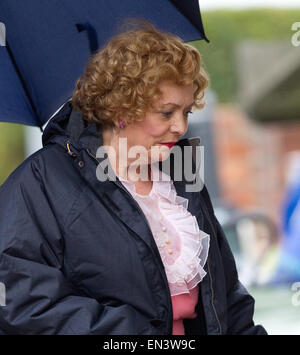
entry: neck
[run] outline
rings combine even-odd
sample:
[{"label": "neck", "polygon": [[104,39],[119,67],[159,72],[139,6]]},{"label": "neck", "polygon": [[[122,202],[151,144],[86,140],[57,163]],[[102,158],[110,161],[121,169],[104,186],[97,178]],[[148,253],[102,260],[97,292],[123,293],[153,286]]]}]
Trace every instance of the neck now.
[{"label": "neck", "polygon": [[148,165],[133,164],[137,158],[128,158],[128,152],[130,148],[128,141],[123,139],[128,137],[112,129],[108,130],[102,130],[103,143],[111,165],[117,176],[133,181],[145,180],[145,178],[151,180],[150,170]]}]

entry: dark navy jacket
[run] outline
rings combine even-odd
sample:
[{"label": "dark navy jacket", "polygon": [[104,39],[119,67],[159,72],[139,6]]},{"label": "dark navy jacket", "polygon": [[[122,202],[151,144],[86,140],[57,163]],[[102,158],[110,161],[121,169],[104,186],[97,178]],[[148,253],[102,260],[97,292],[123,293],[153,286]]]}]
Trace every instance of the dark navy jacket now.
[{"label": "dark navy jacket", "polygon": [[[5,305],[0,306],[0,334],[172,334],[172,306],[168,283],[160,255],[145,216],[136,202],[119,181],[98,181],[96,171],[99,162],[96,158],[96,150],[102,143],[102,136],[96,124],[88,124],[69,102],[50,121],[43,135],[43,148],[24,161],[9,177],[0,189],[0,281],[6,286]],[[208,260],[205,267],[207,273],[200,285],[199,301],[197,307],[198,319],[184,321],[186,334],[265,334],[264,328],[253,324],[254,301],[239,281],[234,260],[224,234],[214,214],[208,193],[205,187],[199,192],[186,192],[185,181],[173,181],[178,194],[189,199],[188,209],[197,219],[200,228],[210,235],[210,248]],[[177,144],[188,145],[190,141],[185,139]]]}]

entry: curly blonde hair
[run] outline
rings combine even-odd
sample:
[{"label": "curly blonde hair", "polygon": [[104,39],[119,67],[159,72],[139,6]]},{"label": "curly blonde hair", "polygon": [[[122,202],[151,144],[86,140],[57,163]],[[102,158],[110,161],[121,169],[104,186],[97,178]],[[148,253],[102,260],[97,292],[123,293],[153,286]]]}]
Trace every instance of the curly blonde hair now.
[{"label": "curly blonde hair", "polygon": [[169,80],[178,85],[187,85],[193,83],[195,87],[194,94],[195,103],[193,107],[200,108],[204,106],[203,98],[205,89],[208,85],[208,77],[202,66],[200,53],[192,46],[183,42],[180,38],[172,34],[159,32],[150,22],[144,21],[135,22],[136,27],[114,36],[103,49],[92,55],[82,76],[77,80],[75,89],[72,98],[72,105],[79,111],[88,122],[96,122],[102,127],[116,127],[118,121],[121,117],[127,124],[142,120],[149,109],[161,95],[158,85],[165,80]]}]

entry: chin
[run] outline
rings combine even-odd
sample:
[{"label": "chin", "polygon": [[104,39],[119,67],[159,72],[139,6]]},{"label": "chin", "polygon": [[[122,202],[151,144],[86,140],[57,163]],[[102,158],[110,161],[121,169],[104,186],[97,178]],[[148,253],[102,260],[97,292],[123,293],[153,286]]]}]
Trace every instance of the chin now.
[{"label": "chin", "polygon": [[169,158],[170,154],[170,152],[168,151],[166,152],[161,152],[159,153],[159,157],[153,157],[151,160],[151,153],[148,158],[149,160],[149,164],[156,162],[163,161]]},{"label": "chin", "polygon": [[[149,152],[149,160],[150,162],[153,161],[153,162],[158,161],[163,161],[167,159],[170,155],[170,150],[167,146],[163,146],[163,145],[158,144],[153,146],[152,146]],[[151,160],[151,156],[152,158],[153,160]]]}]

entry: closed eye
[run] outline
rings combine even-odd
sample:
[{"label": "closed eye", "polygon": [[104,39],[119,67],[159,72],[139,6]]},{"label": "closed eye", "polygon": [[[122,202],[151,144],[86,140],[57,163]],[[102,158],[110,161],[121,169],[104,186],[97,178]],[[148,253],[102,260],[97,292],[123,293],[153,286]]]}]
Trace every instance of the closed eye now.
[{"label": "closed eye", "polygon": [[[164,117],[168,118],[174,113],[170,111],[167,112],[162,112],[163,116],[166,116]],[[185,113],[185,116],[189,116],[187,115],[194,113],[191,111],[189,111]]]},{"label": "closed eye", "polygon": [[166,116],[164,117],[169,118],[172,114],[174,112],[168,112],[170,111],[166,112],[162,112],[163,116]]}]

